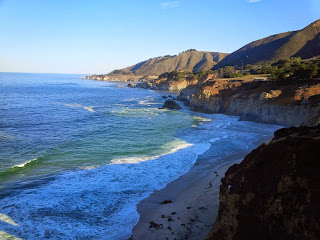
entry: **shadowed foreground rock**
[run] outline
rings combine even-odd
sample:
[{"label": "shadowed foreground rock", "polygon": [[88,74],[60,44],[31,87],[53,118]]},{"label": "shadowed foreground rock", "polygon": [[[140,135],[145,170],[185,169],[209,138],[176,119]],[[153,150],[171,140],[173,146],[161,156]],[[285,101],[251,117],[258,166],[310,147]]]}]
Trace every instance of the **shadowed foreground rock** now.
[{"label": "shadowed foreground rock", "polygon": [[305,127],[282,129],[275,132],[275,137],[270,143],[262,145],[248,154],[242,162],[229,168],[221,182],[219,212],[213,228],[207,239],[315,239],[320,239],[320,125],[313,127]]},{"label": "shadowed foreground rock", "polygon": [[171,109],[178,109],[176,110],[182,109],[179,105],[178,103],[173,100],[166,100],[163,106],[163,107]]}]

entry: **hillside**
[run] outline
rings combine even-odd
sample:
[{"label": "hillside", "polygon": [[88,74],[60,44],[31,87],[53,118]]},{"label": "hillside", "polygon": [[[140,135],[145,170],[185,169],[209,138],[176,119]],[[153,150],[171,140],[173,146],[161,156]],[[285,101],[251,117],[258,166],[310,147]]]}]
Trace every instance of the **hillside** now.
[{"label": "hillside", "polygon": [[159,75],[166,72],[170,72],[176,70],[178,71],[195,72],[202,70],[209,70],[229,54],[224,53],[212,52],[208,52],[192,50],[188,50],[178,55],[171,56],[169,55],[161,57],[157,57],[147,60],[126,68],[119,70],[115,70],[108,75],[128,74],[132,73],[138,75]]},{"label": "hillside", "polygon": [[318,20],[301,30],[277,34],[250,43],[229,55],[220,62],[214,67],[215,69],[226,66],[244,66],[247,64],[254,64],[273,63],[279,60],[286,59],[293,57],[300,57],[303,59],[311,58],[320,55],[320,20]]}]

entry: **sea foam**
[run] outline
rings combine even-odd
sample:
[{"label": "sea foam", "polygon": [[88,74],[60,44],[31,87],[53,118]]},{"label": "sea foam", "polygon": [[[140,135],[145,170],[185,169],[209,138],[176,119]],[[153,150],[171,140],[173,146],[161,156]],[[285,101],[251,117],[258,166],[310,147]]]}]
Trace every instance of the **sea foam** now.
[{"label": "sea foam", "polygon": [[19,164],[13,166],[12,168],[22,168],[31,163],[37,160],[37,158],[33,159],[32,159],[23,163]]},{"label": "sea foam", "polygon": [[[14,231],[19,237],[30,239],[35,237],[42,238],[53,238],[74,239],[80,236],[84,238],[109,239],[124,239],[130,237],[132,227],[137,223],[139,216],[136,210],[136,205],[154,191],[162,188],[167,184],[188,171],[200,155],[210,148],[210,143],[197,143],[191,144],[185,143],[178,146],[165,154],[153,159],[141,161],[141,159],[133,164],[126,160],[126,164],[112,164],[93,169],[73,171],[63,174],[47,185],[31,190],[26,190],[17,195],[5,198],[0,202],[0,207],[4,210],[4,214],[11,214],[20,227]],[[13,229],[10,225],[2,228],[10,234]]]}]

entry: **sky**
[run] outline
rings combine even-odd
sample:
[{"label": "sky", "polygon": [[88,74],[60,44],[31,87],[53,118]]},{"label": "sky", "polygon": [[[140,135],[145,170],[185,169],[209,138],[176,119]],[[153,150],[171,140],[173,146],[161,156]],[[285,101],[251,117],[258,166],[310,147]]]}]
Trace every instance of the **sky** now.
[{"label": "sky", "polygon": [[0,0],[0,72],[66,73],[101,74],[132,65],[150,58],[165,55],[174,55],[191,48],[203,51],[224,52],[230,53],[250,42],[277,33],[301,29],[320,18],[320,0],[173,0],[62,0]]}]

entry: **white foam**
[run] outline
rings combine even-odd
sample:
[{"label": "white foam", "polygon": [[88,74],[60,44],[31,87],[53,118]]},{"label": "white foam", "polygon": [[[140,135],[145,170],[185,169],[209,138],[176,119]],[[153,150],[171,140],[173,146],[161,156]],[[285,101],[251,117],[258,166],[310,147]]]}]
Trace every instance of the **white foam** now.
[{"label": "white foam", "polygon": [[28,164],[32,162],[38,160],[36,158],[34,159],[32,159],[21,164],[14,165],[12,168],[16,167],[20,168],[24,167]]},{"label": "white foam", "polygon": [[142,100],[137,102],[141,105],[157,105],[160,103],[152,102],[148,101],[150,100]]},{"label": "white foam", "polygon": [[95,112],[93,109],[94,106],[84,106],[80,104],[68,104],[64,103],[63,105],[64,105],[71,108],[82,108],[91,112]]},{"label": "white foam", "polygon": [[131,99],[126,99],[122,100],[123,102],[132,101],[138,101],[140,99],[136,98],[129,98]]},{"label": "white foam", "polygon": [[13,220],[12,219],[12,218],[4,214],[0,213],[0,221],[2,221],[15,226],[20,226]]},{"label": "white foam", "polygon": [[149,106],[154,105],[158,105],[162,103],[160,102],[155,102],[155,101],[154,97],[150,96],[149,96],[145,97],[145,98],[146,99],[138,101],[139,104],[141,105],[145,105]]},{"label": "white foam", "polygon": [[[1,200],[0,209],[4,209],[4,214],[10,214],[20,226],[17,235],[27,239],[34,239],[36,235],[38,239],[49,238],[74,239],[79,237],[101,239],[125,239],[130,237],[132,228],[137,222],[139,217],[135,206],[154,191],[160,189],[189,170],[199,156],[211,146],[207,143],[186,143],[176,146],[165,154],[149,161],[131,160],[136,164],[130,164],[127,158],[126,164],[112,164],[89,170],[72,171],[64,174],[48,184],[34,189],[23,191],[19,194],[7,197]],[[1,225],[2,229],[7,232],[15,232],[11,226]]]},{"label": "white foam", "polygon": [[[51,182],[36,188],[22,191],[18,194],[1,199],[0,204],[3,214],[10,215],[19,226],[19,230],[12,225],[0,225],[3,231],[9,232],[27,239],[59,238],[64,239],[89,238],[100,239],[125,239],[130,237],[132,228],[137,223],[139,216],[136,210],[136,205],[153,192],[164,187],[169,183],[188,171],[193,165],[199,156],[210,148],[210,141],[215,142],[209,156],[214,159],[227,155],[239,149],[244,149],[251,142],[255,141],[257,136],[256,129],[250,128],[250,122],[243,125],[239,130],[237,119],[217,115],[214,121],[203,124],[201,128],[193,128],[183,136],[183,140],[173,141],[163,148],[167,149],[164,154],[152,157],[126,158],[114,159],[111,164],[100,167],[68,172],[61,175]],[[232,139],[228,144],[219,144],[224,137]],[[231,123],[232,127],[224,129],[225,123]]]},{"label": "white foam", "polygon": [[89,170],[97,168],[97,166],[82,166],[84,167],[80,167],[80,169]]},{"label": "white foam", "polygon": [[200,122],[210,122],[213,120],[211,119],[210,119],[198,116],[194,116],[194,119],[199,121]]},{"label": "white foam", "polygon": [[151,115],[152,116],[157,116],[158,114],[158,109],[156,108],[137,108],[139,109],[131,108],[123,108],[119,109],[110,111],[110,114],[123,117],[146,117]]},{"label": "white foam", "polygon": [[182,141],[180,142],[179,142],[177,146],[176,146],[171,150],[163,154],[150,157],[139,157],[121,158],[113,159],[111,162],[111,164],[134,164],[145,161],[152,160],[156,159],[160,157],[166,156],[166,155],[174,153],[180,150],[194,145],[189,143]]},{"label": "white foam", "polygon": [[7,240],[21,240],[21,238],[18,238],[12,235],[7,233],[0,230],[0,239]]},{"label": "white foam", "polygon": [[85,107],[85,106],[82,108],[91,112],[95,112],[93,109],[94,106]]}]

